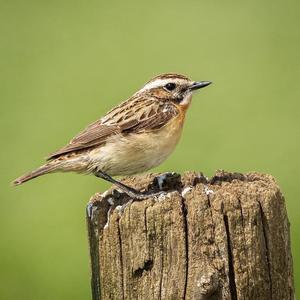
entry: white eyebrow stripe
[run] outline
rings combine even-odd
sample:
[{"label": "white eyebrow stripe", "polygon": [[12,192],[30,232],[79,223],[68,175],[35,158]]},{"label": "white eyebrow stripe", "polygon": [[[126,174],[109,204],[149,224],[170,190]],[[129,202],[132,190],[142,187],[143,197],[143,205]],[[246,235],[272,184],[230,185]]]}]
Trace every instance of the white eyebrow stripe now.
[{"label": "white eyebrow stripe", "polygon": [[142,91],[149,90],[154,88],[163,86],[170,82],[172,82],[172,80],[168,79],[155,79],[155,80],[146,84],[140,91]]},{"label": "white eyebrow stripe", "polygon": [[146,84],[140,91],[144,91],[153,89],[161,86],[165,86],[167,83],[172,82],[179,83],[187,80],[179,79],[173,79],[169,78],[167,79],[156,79]]}]

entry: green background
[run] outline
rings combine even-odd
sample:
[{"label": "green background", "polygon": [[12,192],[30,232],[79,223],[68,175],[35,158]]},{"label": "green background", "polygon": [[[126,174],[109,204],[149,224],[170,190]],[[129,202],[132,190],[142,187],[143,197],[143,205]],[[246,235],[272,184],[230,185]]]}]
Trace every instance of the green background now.
[{"label": "green background", "polygon": [[57,174],[43,177],[17,188],[9,187],[9,181],[42,163],[44,156],[62,146],[85,126],[103,115],[110,108],[131,95],[153,76],[165,72],[177,72],[185,74],[195,80],[212,80],[214,84],[198,93],[194,99],[188,115],[182,139],[173,155],[155,171],[170,171],[199,170],[210,176],[217,169],[243,172],[254,171],[269,173],[276,177],[285,195],[291,227],[296,289],[300,278],[299,160],[300,60],[300,1],[61,1],[2,1],[0,11],[0,102],[1,147],[0,256],[0,299],[90,299],[88,250],[85,220],[85,207],[90,196],[99,191],[103,191],[110,186],[95,177],[72,174]]}]

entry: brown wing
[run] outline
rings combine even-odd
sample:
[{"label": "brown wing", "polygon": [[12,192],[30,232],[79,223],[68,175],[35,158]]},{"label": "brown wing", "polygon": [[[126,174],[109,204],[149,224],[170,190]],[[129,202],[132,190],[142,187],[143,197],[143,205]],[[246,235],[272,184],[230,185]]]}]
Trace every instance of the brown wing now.
[{"label": "brown wing", "polygon": [[173,117],[178,114],[177,108],[172,104],[164,102],[160,102],[156,99],[144,99],[140,97],[134,97],[124,102],[112,110],[102,119],[95,122],[90,125],[71,140],[68,145],[51,154],[47,160],[56,158],[64,154],[92,147],[105,143],[108,137],[117,134],[123,134],[138,133],[161,128]]},{"label": "brown wing", "polygon": [[98,120],[90,125],[71,140],[67,145],[56,151],[50,154],[47,160],[53,159],[60,156],[60,155],[87,148],[99,145],[105,142],[106,138],[112,135],[120,132],[120,129],[116,126],[109,126],[101,124],[101,120]]}]

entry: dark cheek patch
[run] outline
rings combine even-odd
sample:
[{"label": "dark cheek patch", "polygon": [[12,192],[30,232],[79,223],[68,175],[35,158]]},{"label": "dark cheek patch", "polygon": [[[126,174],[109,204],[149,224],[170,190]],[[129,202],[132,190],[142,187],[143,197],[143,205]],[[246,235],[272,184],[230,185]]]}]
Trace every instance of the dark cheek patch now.
[{"label": "dark cheek patch", "polygon": [[180,91],[180,92],[176,100],[177,103],[181,103],[179,102],[183,101],[185,95],[187,90],[187,88],[182,88]]},{"label": "dark cheek patch", "polygon": [[178,103],[180,103],[183,99],[185,97],[181,96],[178,96],[175,101]]}]

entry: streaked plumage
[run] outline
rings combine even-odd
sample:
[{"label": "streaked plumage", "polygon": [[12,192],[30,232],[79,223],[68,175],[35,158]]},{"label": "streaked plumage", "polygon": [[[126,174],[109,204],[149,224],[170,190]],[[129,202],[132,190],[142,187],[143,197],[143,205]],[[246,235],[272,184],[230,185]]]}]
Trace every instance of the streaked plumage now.
[{"label": "streaked plumage", "polygon": [[171,119],[176,116],[179,112],[174,104],[157,100],[156,98],[152,98],[136,95],[131,98],[110,111],[102,119],[98,120],[90,125],[84,130],[72,139],[69,144],[50,155],[48,159],[53,159],[63,154],[97,146],[102,145],[112,136],[117,135],[127,135],[131,133],[138,133],[158,129],[166,124]]},{"label": "streaked plumage", "polygon": [[186,111],[190,103],[193,90],[206,86],[211,82],[195,82],[180,74],[162,74],[147,82],[145,86],[130,98],[111,110],[102,118],[91,124],[76,136],[65,146],[49,155],[47,163],[36,170],[20,177],[12,183],[17,185],[41,175],[59,171],[74,171],[80,173],[92,173],[105,179],[102,174],[111,176],[136,174],[150,169],[158,165],[168,157],[175,147],[180,138]]}]

